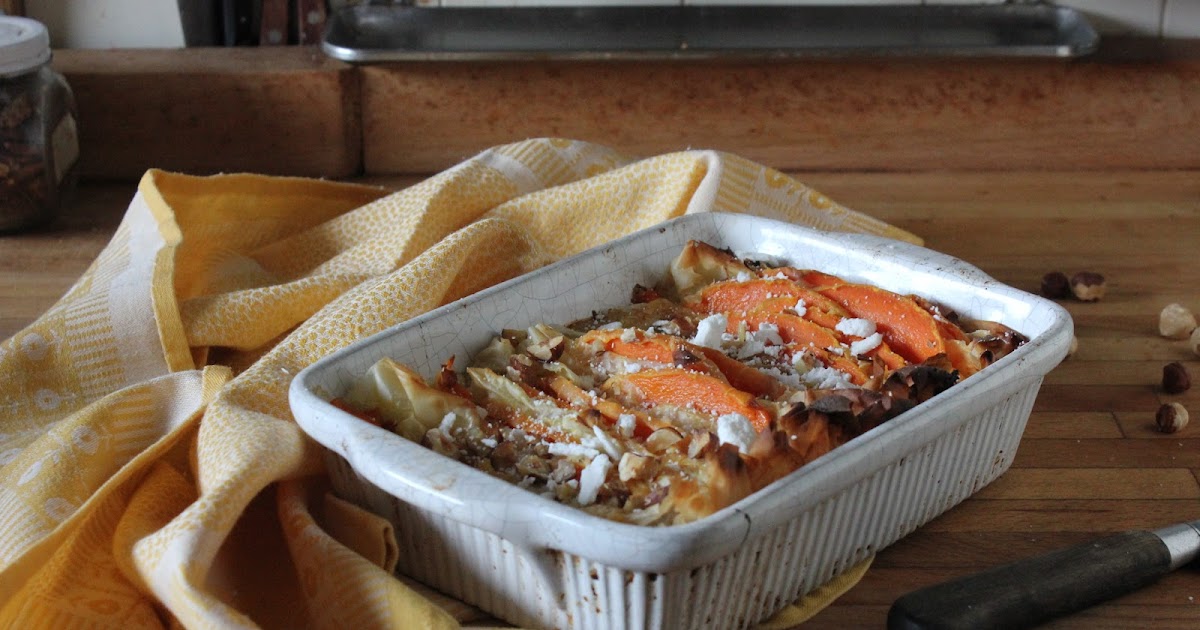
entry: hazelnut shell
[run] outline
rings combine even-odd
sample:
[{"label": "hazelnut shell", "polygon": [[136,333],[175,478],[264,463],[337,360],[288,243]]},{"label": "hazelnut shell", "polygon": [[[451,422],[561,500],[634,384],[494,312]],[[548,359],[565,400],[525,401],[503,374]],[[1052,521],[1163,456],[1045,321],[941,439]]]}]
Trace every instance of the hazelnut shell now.
[{"label": "hazelnut shell", "polygon": [[1104,297],[1106,290],[1105,279],[1103,275],[1093,272],[1079,272],[1072,276],[1070,283],[1072,291],[1076,298],[1082,301],[1097,301]]},{"label": "hazelnut shell", "polygon": [[1179,403],[1174,402],[1161,405],[1158,410],[1155,417],[1155,422],[1159,431],[1170,434],[1178,432],[1187,426],[1189,419],[1189,415],[1186,409]]},{"label": "hazelnut shell", "polygon": [[1171,394],[1178,394],[1187,391],[1191,385],[1189,372],[1183,364],[1178,362],[1167,363],[1163,368],[1162,377],[1162,387],[1164,392]]}]

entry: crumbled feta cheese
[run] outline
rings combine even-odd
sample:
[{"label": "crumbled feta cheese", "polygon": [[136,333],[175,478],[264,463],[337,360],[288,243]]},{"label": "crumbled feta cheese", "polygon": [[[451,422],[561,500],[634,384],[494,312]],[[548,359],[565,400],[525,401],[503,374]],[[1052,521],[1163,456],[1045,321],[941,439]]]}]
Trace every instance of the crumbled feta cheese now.
[{"label": "crumbled feta cheese", "polygon": [[623,450],[619,442],[609,435],[597,425],[592,427],[601,450],[614,460],[618,460],[622,454]]},{"label": "crumbled feta cheese", "polygon": [[804,373],[802,378],[806,385],[816,389],[842,389],[855,387],[846,374],[833,368],[823,367],[816,367]]},{"label": "crumbled feta cheese", "polygon": [[595,502],[599,491],[605,480],[612,463],[607,455],[599,454],[581,471],[579,482],[579,492],[577,500],[580,505],[589,505]]},{"label": "crumbled feta cheese", "polygon": [[698,323],[696,332],[691,342],[701,346],[720,350],[722,334],[725,332],[728,322],[727,318],[721,314],[714,314],[705,318]]},{"label": "crumbled feta cheese", "polygon": [[525,476],[517,485],[521,488],[527,488],[531,486],[537,479],[531,476]]},{"label": "crumbled feta cheese", "polygon": [[846,335],[862,338],[869,337],[877,331],[875,323],[869,320],[860,318],[843,318],[836,325],[836,329]]},{"label": "crumbled feta cheese", "polygon": [[480,441],[481,443],[489,448],[495,448],[499,444],[495,439],[491,438],[482,438]]},{"label": "crumbled feta cheese", "polygon": [[795,369],[800,372],[805,372],[813,367],[813,359],[809,353],[805,351],[802,351],[792,354],[792,364]]},{"label": "crumbled feta cheese", "polygon": [[617,426],[622,436],[627,437],[631,437],[633,434],[636,427],[636,417],[631,414],[620,414],[617,419]]},{"label": "crumbled feta cheese", "polygon": [[629,343],[637,340],[637,330],[634,328],[625,328],[620,336],[620,340],[623,342]]},{"label": "crumbled feta cheese", "polygon": [[748,272],[744,271],[739,271],[736,277],[736,282],[747,282],[754,278],[754,276]]},{"label": "crumbled feta cheese", "polygon": [[793,389],[805,389],[805,386],[798,375],[794,372],[785,372],[778,368],[772,367],[760,368],[763,373],[773,377],[784,384]]},{"label": "crumbled feta cheese", "polygon": [[850,348],[852,355],[857,356],[864,354],[878,347],[882,341],[882,337],[880,333],[874,333],[869,336],[861,340],[852,342]]},{"label": "crumbled feta cheese", "polygon": [[748,336],[744,343],[739,347],[737,354],[737,359],[745,359],[763,353],[766,347],[761,341],[752,336]]},{"label": "crumbled feta cheese", "polygon": [[579,456],[593,458],[600,452],[595,448],[580,444],[565,442],[552,442],[547,444],[549,453],[553,455],[568,457]]},{"label": "crumbled feta cheese", "polygon": [[446,414],[441,421],[438,428],[444,434],[448,436],[452,435],[453,432],[456,427],[458,417],[455,412],[451,411]]},{"label": "crumbled feta cheese", "polygon": [[719,416],[717,426],[718,430],[717,435],[721,444],[729,443],[733,444],[738,448],[739,452],[746,453],[757,436],[753,426],[747,418],[740,414],[732,413]]},{"label": "crumbled feta cheese", "polygon": [[761,340],[766,344],[783,345],[784,341],[779,333],[779,328],[776,324],[762,323],[754,333],[755,337]]},{"label": "crumbled feta cheese", "polygon": [[765,353],[769,354],[768,347],[773,346],[782,346],[784,342],[776,325],[764,323],[755,331],[748,333],[737,354],[737,358],[742,359]]},{"label": "crumbled feta cheese", "polygon": [[608,331],[620,329],[624,328],[623,324],[618,321],[611,322],[598,326],[596,330],[604,330]]},{"label": "crumbled feta cheese", "polygon": [[793,308],[796,312],[797,316],[802,317],[806,316],[807,308],[806,301],[802,299],[798,299],[797,303]]},{"label": "crumbled feta cheese", "polygon": [[625,372],[631,374],[637,373],[641,371],[643,366],[639,363],[633,362],[627,362],[625,365]]}]

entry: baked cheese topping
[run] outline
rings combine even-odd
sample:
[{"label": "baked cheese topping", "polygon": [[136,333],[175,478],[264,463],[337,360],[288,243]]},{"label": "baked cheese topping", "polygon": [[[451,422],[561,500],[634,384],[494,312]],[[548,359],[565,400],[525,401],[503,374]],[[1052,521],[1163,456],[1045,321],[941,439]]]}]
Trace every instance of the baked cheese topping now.
[{"label": "baked cheese topping", "polygon": [[1000,324],[966,319],[921,297],[901,295],[815,271],[740,258],[701,242],[685,246],[659,287],[633,287],[631,304],[572,323],[539,323],[525,330],[505,330],[458,372],[452,358],[431,382],[388,358],[376,364],[335,404],[440,453],[539,494],[607,518],[646,526],[686,523],[722,509],[967,378],[1026,342],[1022,335]]}]

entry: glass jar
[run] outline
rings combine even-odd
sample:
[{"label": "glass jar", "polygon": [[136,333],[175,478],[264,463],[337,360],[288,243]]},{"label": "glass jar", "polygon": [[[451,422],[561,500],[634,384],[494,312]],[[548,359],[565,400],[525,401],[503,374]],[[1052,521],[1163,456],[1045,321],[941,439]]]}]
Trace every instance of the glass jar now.
[{"label": "glass jar", "polygon": [[77,179],[79,150],[76,120],[77,112],[73,95],[64,78],[49,67],[51,54],[47,29],[39,22],[28,18],[0,16],[0,232],[12,231],[47,223],[57,216],[67,194],[73,189]]}]

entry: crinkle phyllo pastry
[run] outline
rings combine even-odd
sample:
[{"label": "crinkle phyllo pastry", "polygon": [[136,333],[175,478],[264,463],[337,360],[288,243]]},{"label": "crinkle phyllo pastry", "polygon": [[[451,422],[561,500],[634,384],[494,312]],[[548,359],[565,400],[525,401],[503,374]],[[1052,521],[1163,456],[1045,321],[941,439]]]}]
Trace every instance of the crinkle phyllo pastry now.
[{"label": "crinkle phyllo pastry", "polygon": [[538,324],[524,330],[504,330],[459,373],[452,357],[430,383],[406,367],[387,359],[380,361],[336,404],[422,445],[539,494],[607,518],[644,525],[679,524],[700,518],[735,502],[979,371],[1026,341],[1024,336],[1000,324],[966,319],[921,297],[901,295],[819,272],[742,259],[703,243],[691,242],[673,262],[665,280],[656,287],[634,286],[631,304],[566,325]]}]

